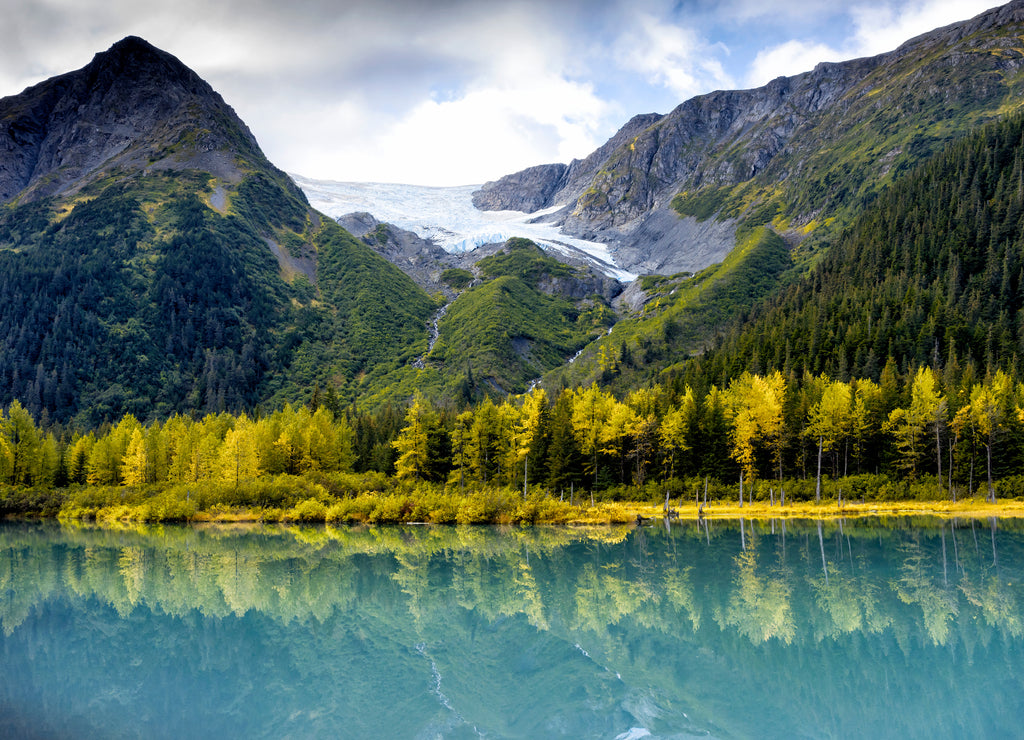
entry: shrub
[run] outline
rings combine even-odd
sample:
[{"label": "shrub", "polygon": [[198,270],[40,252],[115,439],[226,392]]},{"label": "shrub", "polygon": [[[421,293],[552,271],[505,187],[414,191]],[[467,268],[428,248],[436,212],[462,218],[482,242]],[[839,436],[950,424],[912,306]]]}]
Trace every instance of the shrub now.
[{"label": "shrub", "polygon": [[321,501],[314,498],[310,498],[296,504],[286,516],[287,519],[300,522],[322,522],[326,521],[327,506]]}]

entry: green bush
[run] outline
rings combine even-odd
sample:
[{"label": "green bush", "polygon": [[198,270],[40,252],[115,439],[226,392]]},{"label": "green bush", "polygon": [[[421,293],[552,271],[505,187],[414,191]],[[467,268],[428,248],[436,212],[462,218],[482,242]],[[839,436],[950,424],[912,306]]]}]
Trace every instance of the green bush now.
[{"label": "green bush", "polygon": [[324,522],[326,518],[327,508],[324,503],[316,499],[310,498],[303,501],[295,505],[287,515],[287,519],[300,522]]}]

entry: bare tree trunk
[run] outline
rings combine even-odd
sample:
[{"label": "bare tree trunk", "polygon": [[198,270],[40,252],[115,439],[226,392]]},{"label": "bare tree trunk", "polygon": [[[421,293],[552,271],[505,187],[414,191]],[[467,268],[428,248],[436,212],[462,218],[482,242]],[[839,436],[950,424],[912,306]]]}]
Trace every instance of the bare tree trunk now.
[{"label": "bare tree trunk", "polygon": [[528,454],[524,459],[524,475],[523,498],[525,499],[527,498],[528,470]]},{"label": "bare tree trunk", "polygon": [[949,494],[953,502],[956,503],[956,493],[953,487],[953,456],[955,447],[958,440],[958,435],[954,435],[954,439],[948,449],[949,458],[948,473],[948,480]]},{"label": "bare tree trunk", "polygon": [[820,503],[821,497],[821,468],[822,464],[823,442],[822,436],[819,436],[819,438],[816,484],[816,503]]},{"label": "bare tree trunk", "polygon": [[969,474],[969,486],[968,495],[973,497],[973,475],[976,453],[976,452],[972,443],[971,460]]},{"label": "bare tree trunk", "polygon": [[988,495],[988,499],[991,503],[995,503],[995,492],[992,479],[992,455],[991,450],[992,444],[990,439],[989,444],[986,445],[987,463],[987,473]]}]

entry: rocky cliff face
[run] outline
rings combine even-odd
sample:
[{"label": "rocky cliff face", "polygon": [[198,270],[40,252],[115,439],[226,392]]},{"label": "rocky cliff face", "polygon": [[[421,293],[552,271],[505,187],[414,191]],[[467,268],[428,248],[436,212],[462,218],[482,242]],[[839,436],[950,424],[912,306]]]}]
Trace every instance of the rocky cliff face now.
[{"label": "rocky cliff face", "polygon": [[447,252],[439,246],[418,236],[414,233],[380,221],[368,212],[356,212],[340,217],[337,222],[344,228],[404,272],[425,291],[432,294],[442,292],[450,299],[455,293],[441,281],[441,274],[446,269],[459,266],[461,258]]},{"label": "rocky cliff face", "polygon": [[564,177],[569,168],[563,164],[550,164],[536,166],[505,177],[495,183],[489,183],[473,195],[473,205],[482,210],[513,210],[528,213],[533,213],[548,206],[558,191],[564,187]]},{"label": "rocky cliff face", "polygon": [[734,245],[734,228],[740,223],[779,223],[794,239],[867,198],[897,175],[933,153],[952,137],[1022,104],[1024,58],[1019,39],[1024,30],[1024,2],[1018,0],[973,19],[922,35],[888,54],[836,64],[820,64],[810,72],[776,80],[755,90],[721,91],[690,99],[665,116],[640,116],[631,121],[596,153],[563,169],[550,165],[503,178],[480,188],[473,201],[481,208],[560,207],[550,218],[571,235],[609,243],[620,266],[635,272],[671,272],[699,269],[723,258]]},{"label": "rocky cliff face", "polygon": [[[454,298],[457,292],[441,280],[442,273],[448,268],[460,268],[475,272],[476,262],[506,250],[506,245],[499,243],[484,245],[464,253],[451,253],[412,232],[379,220],[368,212],[356,212],[339,217],[338,224],[388,260],[416,282],[422,289],[431,294],[442,293],[449,299]],[[582,260],[574,260],[561,253],[544,252],[550,257],[578,269],[572,275],[554,277],[546,274],[536,286],[540,292],[574,301],[599,296],[609,303],[624,289],[620,282],[597,272],[591,264]]]},{"label": "rocky cliff face", "polygon": [[0,100],[0,202],[26,202],[76,189],[115,167],[198,168],[228,179],[238,177],[237,159],[241,156],[267,165],[252,134],[234,112],[210,86],[176,58],[135,37],[128,37],[96,56],[88,66],[32,86],[20,94]]},{"label": "rocky cliff face", "polygon": [[533,213],[564,201],[568,194],[580,192],[614,152],[648,127],[662,118],[659,114],[647,114],[634,117],[614,136],[600,148],[583,160],[574,160],[570,165],[558,164],[541,165],[503,177],[497,181],[486,183],[473,196],[473,204],[482,210],[516,210],[529,213]]},{"label": "rocky cliff face", "polygon": [[79,70],[49,80],[0,102],[0,407],[18,397],[32,413],[91,427],[130,412],[141,418],[245,409],[300,400],[316,383],[354,401],[367,392],[366,375],[381,376],[427,350],[427,322],[437,306],[406,275],[334,223],[313,211],[292,180],[266,160],[249,130],[211,87],[173,57],[136,38],[126,38]]}]

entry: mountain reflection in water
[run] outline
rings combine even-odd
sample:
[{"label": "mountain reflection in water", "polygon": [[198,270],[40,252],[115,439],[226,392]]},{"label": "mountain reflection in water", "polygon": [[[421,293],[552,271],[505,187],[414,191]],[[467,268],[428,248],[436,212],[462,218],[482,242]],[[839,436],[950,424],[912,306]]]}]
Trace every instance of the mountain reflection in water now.
[{"label": "mountain reflection in water", "polygon": [[408,527],[356,529],[247,527],[242,529],[167,527],[116,530],[15,523],[0,524],[0,620],[3,668],[0,674],[0,737],[447,737],[983,737],[1016,735],[1024,714],[1024,525],[1014,521],[941,523],[894,519],[868,522],[749,522],[634,529]]}]

